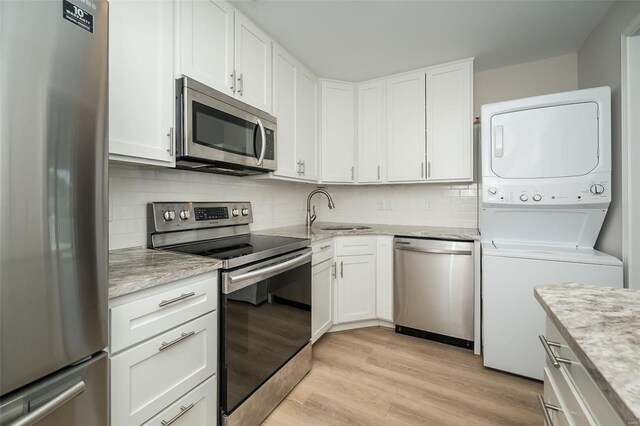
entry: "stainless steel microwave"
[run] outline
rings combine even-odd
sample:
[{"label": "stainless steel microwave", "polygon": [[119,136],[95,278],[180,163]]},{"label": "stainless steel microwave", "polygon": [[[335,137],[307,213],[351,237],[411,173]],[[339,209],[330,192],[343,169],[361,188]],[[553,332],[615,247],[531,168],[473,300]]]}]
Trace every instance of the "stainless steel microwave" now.
[{"label": "stainless steel microwave", "polygon": [[177,153],[176,167],[205,172],[244,176],[265,173],[276,170],[276,143],[277,121],[275,117],[187,77],[183,77],[176,81],[177,117],[176,149]]}]

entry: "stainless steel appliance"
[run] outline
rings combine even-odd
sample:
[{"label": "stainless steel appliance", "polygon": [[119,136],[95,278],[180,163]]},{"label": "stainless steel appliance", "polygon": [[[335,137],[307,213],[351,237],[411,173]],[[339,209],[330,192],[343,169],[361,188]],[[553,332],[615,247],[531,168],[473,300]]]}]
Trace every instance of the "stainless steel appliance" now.
[{"label": "stainless steel appliance", "polygon": [[394,238],[394,320],[397,332],[426,338],[473,349],[474,327],[473,321],[474,315],[473,296],[474,290],[473,267],[474,263],[473,250],[473,242],[452,241],[412,238]]},{"label": "stainless steel appliance", "polygon": [[276,118],[270,115],[187,77],[176,80],[177,104],[177,136],[176,140],[177,152],[176,167],[198,171],[244,176],[258,174],[276,170]]},{"label": "stainless steel appliance", "polygon": [[249,225],[252,221],[251,203],[153,203],[150,207],[151,213],[149,247],[222,259],[219,330],[220,345],[219,362],[220,402],[221,422],[228,425],[260,424],[311,368],[311,254],[310,241],[306,239],[250,234]]},{"label": "stainless steel appliance", "polygon": [[0,352],[0,424],[96,424],[107,424],[107,364],[103,350],[107,345],[107,207],[107,82],[108,3],[103,0],[60,0],[56,1],[0,1],[0,53],[2,58],[0,72],[0,130],[2,143],[0,149],[0,319],[1,339]]}]

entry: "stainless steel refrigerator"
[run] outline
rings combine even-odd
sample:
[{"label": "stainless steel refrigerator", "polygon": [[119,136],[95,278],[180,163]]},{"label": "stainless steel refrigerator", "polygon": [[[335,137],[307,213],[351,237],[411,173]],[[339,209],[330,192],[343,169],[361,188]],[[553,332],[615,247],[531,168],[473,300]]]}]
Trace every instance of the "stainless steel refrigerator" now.
[{"label": "stainless steel refrigerator", "polygon": [[108,2],[98,0],[2,1],[0,5],[0,305],[0,424],[102,425],[107,423],[108,401],[107,359],[103,351],[107,345],[107,316],[108,210],[107,187]]}]

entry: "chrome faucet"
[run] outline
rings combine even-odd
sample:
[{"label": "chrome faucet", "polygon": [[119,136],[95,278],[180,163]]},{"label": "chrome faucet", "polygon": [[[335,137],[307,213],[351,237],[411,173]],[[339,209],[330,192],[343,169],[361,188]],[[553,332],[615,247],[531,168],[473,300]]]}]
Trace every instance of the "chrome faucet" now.
[{"label": "chrome faucet", "polygon": [[329,193],[322,189],[314,189],[309,195],[307,201],[307,209],[306,224],[307,228],[310,228],[316,219],[315,204],[313,207],[313,214],[311,211],[311,199],[315,194],[320,193],[324,194],[328,199],[328,205],[329,209],[334,209],[335,205]]}]

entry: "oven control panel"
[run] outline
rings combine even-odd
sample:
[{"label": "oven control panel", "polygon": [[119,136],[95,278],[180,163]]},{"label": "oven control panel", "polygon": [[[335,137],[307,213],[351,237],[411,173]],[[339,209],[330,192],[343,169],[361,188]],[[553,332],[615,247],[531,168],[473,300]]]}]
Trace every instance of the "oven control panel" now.
[{"label": "oven control panel", "polygon": [[253,220],[251,202],[159,202],[149,204],[151,217],[150,226],[150,233],[167,232],[184,230],[250,224]]}]

